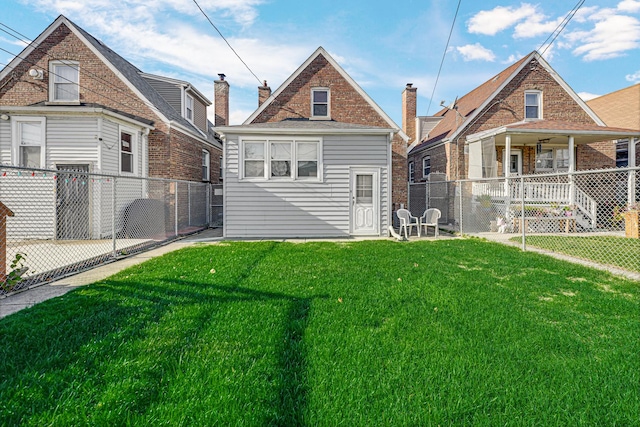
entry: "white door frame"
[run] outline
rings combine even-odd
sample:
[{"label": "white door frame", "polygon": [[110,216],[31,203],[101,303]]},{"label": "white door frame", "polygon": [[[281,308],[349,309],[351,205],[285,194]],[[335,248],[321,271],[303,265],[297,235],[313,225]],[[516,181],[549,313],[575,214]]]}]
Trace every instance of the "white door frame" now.
[{"label": "white door frame", "polygon": [[523,163],[523,156],[522,149],[511,149],[509,157],[506,155],[506,148],[503,152],[503,177],[508,166],[510,169],[510,159],[511,155],[518,155],[518,171],[509,173],[510,176],[515,175],[522,175]]},{"label": "white door frame", "polygon": [[[380,178],[381,174],[379,168],[350,168],[350,181],[349,185],[350,189],[349,196],[349,213],[350,235],[380,235],[381,210],[380,201]],[[371,227],[364,229],[358,228],[356,214],[356,177],[359,175],[372,175],[372,201],[371,205],[372,211],[372,218]]]}]

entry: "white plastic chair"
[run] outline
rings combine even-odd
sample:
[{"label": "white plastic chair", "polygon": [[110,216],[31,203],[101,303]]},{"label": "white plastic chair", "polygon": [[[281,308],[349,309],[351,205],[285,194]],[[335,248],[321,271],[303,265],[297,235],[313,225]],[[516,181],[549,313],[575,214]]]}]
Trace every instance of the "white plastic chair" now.
[{"label": "white plastic chair", "polygon": [[439,234],[438,221],[441,216],[441,211],[436,208],[430,208],[425,211],[423,215],[419,219],[418,233],[420,234],[422,227],[425,227],[425,237],[428,233],[428,227],[433,226],[435,230],[435,237],[437,238]]},{"label": "white plastic chair", "polygon": [[406,209],[397,209],[397,215],[400,221],[400,236],[404,230],[405,237],[408,239],[413,227],[417,227],[418,231],[418,237],[420,237],[420,230],[419,225],[418,218],[411,215],[410,211]]}]

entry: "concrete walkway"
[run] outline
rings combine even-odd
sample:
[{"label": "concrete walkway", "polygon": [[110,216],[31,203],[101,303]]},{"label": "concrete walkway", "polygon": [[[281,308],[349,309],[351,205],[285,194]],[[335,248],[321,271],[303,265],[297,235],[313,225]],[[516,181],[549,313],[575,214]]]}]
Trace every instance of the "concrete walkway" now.
[{"label": "concrete walkway", "polygon": [[208,229],[201,232],[136,255],[118,260],[50,283],[35,286],[0,299],[0,318],[4,317],[48,299],[63,295],[73,289],[93,283],[115,274],[124,269],[170,252],[198,243],[210,243],[222,240],[221,229]]}]

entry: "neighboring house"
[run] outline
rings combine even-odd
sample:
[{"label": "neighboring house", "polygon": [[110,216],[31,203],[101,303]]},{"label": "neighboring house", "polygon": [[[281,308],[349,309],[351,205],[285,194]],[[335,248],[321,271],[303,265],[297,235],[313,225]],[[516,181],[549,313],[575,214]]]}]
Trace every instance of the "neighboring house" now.
[{"label": "neighboring house", "polygon": [[[635,84],[626,88],[587,101],[587,105],[598,115],[607,126],[612,126],[633,129],[640,129],[640,84]],[[617,140],[616,149],[616,167],[625,167],[629,165],[629,161],[628,157],[629,151],[628,138]],[[640,165],[640,150],[635,146],[636,156],[636,165]]]},{"label": "neighboring house", "polygon": [[[132,177],[159,177],[201,182],[219,182],[219,164],[223,148],[205,111],[211,102],[187,82],[144,73],[77,25],[61,15],[0,72],[0,163],[32,169],[71,169],[81,174],[89,172]],[[87,186],[74,195],[74,200],[84,200],[81,206],[71,205],[66,212],[60,210],[62,193],[42,183],[42,197],[53,198],[51,212],[40,212],[43,232],[37,237],[78,238],[101,238],[112,228],[103,224],[97,207],[89,206],[89,191],[98,192],[98,186]],[[80,232],[60,235],[49,223],[59,223],[65,215],[78,215],[78,212],[92,212],[92,223]],[[29,213],[20,211],[19,195],[5,185],[0,190],[0,196],[16,213],[16,222],[28,221]],[[148,192],[141,183],[130,193],[129,198],[146,198]]]},{"label": "neighboring house", "polygon": [[449,180],[607,168],[615,167],[615,145],[608,140],[639,137],[638,131],[608,127],[537,52],[532,52],[491,79],[460,98],[431,117],[420,117],[416,119],[417,134],[422,137],[409,147],[408,162],[413,165],[415,182],[425,181],[430,172],[445,173]]},{"label": "neighboring house", "polygon": [[242,125],[217,128],[223,135],[225,151],[224,237],[322,237],[360,235],[386,236],[393,210],[406,202],[406,157],[407,137],[399,128],[321,46],[272,94],[266,84],[259,88],[259,107]]},{"label": "neighboring house", "polygon": [[[537,52],[532,52],[491,79],[442,109],[432,117],[419,117],[415,119],[417,140],[409,147],[408,168],[414,182],[425,182],[433,172],[444,173],[449,180],[509,177],[531,174],[572,172],[582,170],[613,168],[616,163],[615,139],[632,139],[640,137],[640,130],[607,126]],[[521,194],[518,185],[507,185],[498,181],[477,183],[472,186],[473,195],[491,197],[494,202],[504,204],[519,198],[520,194],[535,195],[525,199],[525,203],[573,206],[576,212],[578,224],[586,228],[597,227],[599,207],[596,198],[599,191],[614,191],[617,184],[607,190],[603,183],[592,183],[584,187],[565,176],[542,179],[534,183],[528,183]],[[499,208],[500,213],[508,215],[509,209]]]}]

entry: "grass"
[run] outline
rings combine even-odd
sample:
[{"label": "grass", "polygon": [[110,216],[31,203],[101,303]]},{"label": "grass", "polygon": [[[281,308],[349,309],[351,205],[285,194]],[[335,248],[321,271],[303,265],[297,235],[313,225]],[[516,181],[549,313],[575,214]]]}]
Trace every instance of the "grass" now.
[{"label": "grass", "polygon": [[[610,236],[568,236],[546,235],[526,236],[526,245],[553,251],[607,265],[619,267],[631,271],[640,272],[640,239],[636,239]],[[509,240],[516,242],[521,242],[521,237],[514,237]]]},{"label": "grass", "polygon": [[0,320],[0,425],[48,426],[191,425],[289,426],[294,425],[333,426],[463,425],[476,426],[605,425],[638,426],[640,391],[640,300],[639,283],[518,249],[473,239],[412,242],[307,243],[244,242],[187,248],[131,268],[109,278]]}]

